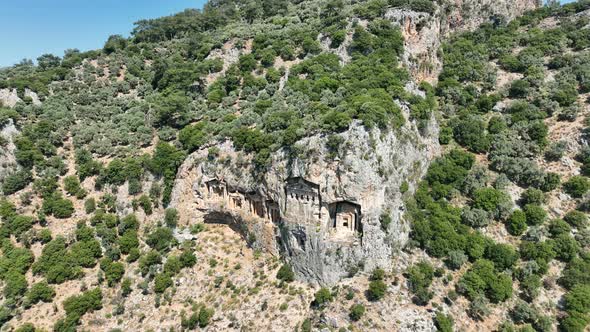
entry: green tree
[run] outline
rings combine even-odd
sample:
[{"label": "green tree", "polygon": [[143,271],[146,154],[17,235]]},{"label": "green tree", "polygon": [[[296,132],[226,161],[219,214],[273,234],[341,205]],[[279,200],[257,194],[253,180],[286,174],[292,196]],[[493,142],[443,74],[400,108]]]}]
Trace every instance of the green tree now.
[{"label": "green tree", "polygon": [[169,249],[174,239],[173,233],[171,229],[163,227],[158,227],[153,232],[149,233],[145,241],[151,247],[156,250],[163,252]]},{"label": "green tree", "polygon": [[207,308],[203,306],[204,307],[201,307],[198,313],[198,323],[199,327],[204,328],[209,325],[209,323],[214,314],[214,310],[212,309]]},{"label": "green tree", "polygon": [[494,244],[487,247],[486,250],[485,257],[494,263],[496,270],[502,271],[510,268],[514,266],[519,257],[519,256],[515,248],[508,244]]},{"label": "green tree", "polygon": [[387,286],[383,281],[379,280],[374,280],[369,283],[369,288],[367,291],[367,298],[371,301],[378,301],[382,299],[385,295],[387,290]]},{"label": "green tree", "polygon": [[120,35],[111,35],[108,39],[103,48],[103,50],[106,54],[110,54],[125,48],[127,44],[127,40],[123,37]]},{"label": "green tree", "polygon": [[359,321],[362,317],[364,314],[366,309],[365,308],[362,304],[355,304],[351,306],[349,312],[349,316],[352,321]]},{"label": "green tree", "polygon": [[45,70],[59,66],[61,62],[61,58],[52,54],[44,54],[37,58],[37,63],[40,68]]},{"label": "green tree", "polygon": [[454,331],[453,327],[454,323],[452,316],[443,314],[442,312],[437,312],[434,318],[434,322],[436,327],[438,331],[443,332],[452,332]]},{"label": "green tree", "polygon": [[586,227],[588,223],[588,219],[586,214],[580,211],[575,210],[571,210],[573,211],[569,211],[564,217],[564,220],[570,225],[579,229],[582,229]]},{"label": "green tree", "polygon": [[277,273],[277,279],[288,283],[294,281],[295,279],[295,275],[290,265],[286,264],[283,264]]},{"label": "green tree", "polygon": [[32,285],[26,295],[26,298],[29,305],[33,305],[39,302],[43,302],[47,303],[51,303],[56,294],[55,290],[51,287],[45,281],[41,281]]},{"label": "green tree", "polygon": [[318,307],[322,307],[333,300],[333,296],[329,289],[325,288],[322,288],[316,292],[314,296],[314,305]]},{"label": "green tree", "polygon": [[567,181],[563,185],[564,191],[570,195],[575,198],[579,198],[585,195],[590,189],[590,181],[586,177],[580,176],[574,176]]},{"label": "green tree", "polygon": [[94,212],[96,209],[96,202],[94,198],[89,198],[85,201],[84,205],[86,214],[90,214]]},{"label": "green tree", "polygon": [[162,293],[168,288],[172,286],[173,284],[172,278],[166,273],[160,273],[155,276],[154,281],[154,292],[158,293]]},{"label": "green tree", "polygon": [[509,233],[514,236],[521,236],[527,229],[527,221],[525,212],[521,210],[515,210],[510,217],[506,222],[506,227]]},{"label": "green tree", "polygon": [[540,225],[544,223],[547,218],[547,213],[542,207],[535,205],[529,204],[524,207],[524,211],[526,216],[526,220],[529,225]]},{"label": "green tree", "polygon": [[178,212],[176,209],[172,208],[168,208],[165,210],[165,214],[164,221],[167,227],[171,228],[175,228],[177,225],[179,217]]},{"label": "green tree", "polygon": [[12,269],[5,273],[3,277],[5,284],[3,289],[3,293],[6,299],[17,299],[23,296],[27,290],[28,284],[25,276],[18,271],[13,269]]},{"label": "green tree", "polygon": [[168,126],[176,128],[181,127],[188,122],[190,99],[183,92],[178,91],[165,95],[160,95],[154,100],[153,105],[155,112],[155,119],[156,123],[159,127]]},{"label": "green tree", "polygon": [[565,310],[569,313],[575,313],[586,314],[590,313],[590,285],[578,285],[573,288],[564,296],[565,304]]},{"label": "green tree", "polygon": [[189,125],[183,128],[179,133],[179,140],[182,144],[183,148],[190,152],[192,152],[198,149],[206,143],[207,143],[209,130],[207,126],[208,124],[205,120],[193,125]]}]

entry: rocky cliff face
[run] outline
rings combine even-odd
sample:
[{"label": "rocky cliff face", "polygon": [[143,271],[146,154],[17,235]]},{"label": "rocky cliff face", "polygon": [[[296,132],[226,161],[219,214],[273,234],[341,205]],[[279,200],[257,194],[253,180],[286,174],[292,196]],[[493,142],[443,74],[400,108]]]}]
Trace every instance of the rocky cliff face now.
[{"label": "rocky cliff face", "polygon": [[11,118],[6,125],[0,125],[0,181],[10,172],[16,168],[16,160],[14,154],[16,147],[12,139],[19,133],[14,124]]},{"label": "rocky cliff face", "polygon": [[[439,150],[437,139],[438,128],[433,118],[428,128],[420,133],[414,123],[409,122],[397,131],[381,132],[376,129],[368,131],[358,123],[338,136],[342,137],[341,153],[336,156],[326,149],[327,137],[318,135],[299,142],[303,150],[298,157],[290,157],[285,150],[274,156],[270,168],[263,176],[257,177],[248,159],[241,152],[236,152],[230,143],[220,144],[220,155],[214,160],[209,160],[207,148],[196,152],[189,157],[179,171],[173,194],[171,205],[179,210],[185,224],[198,222],[227,224],[242,234],[252,246],[278,254],[282,253],[302,277],[308,281],[329,284],[359,270],[371,270],[377,267],[390,268],[393,254],[407,241],[408,227],[403,220],[404,205],[402,191],[407,180],[410,194]],[[406,118],[410,111],[404,106]]]},{"label": "rocky cliff face", "polygon": [[439,55],[440,48],[442,41],[452,33],[463,31],[472,30],[484,23],[496,20],[502,20],[509,21],[521,15],[527,11],[537,8],[542,5],[542,0],[453,0],[440,7],[432,14],[401,9],[392,9],[387,11],[386,18],[397,24],[401,27],[405,40],[405,48],[404,61],[414,78],[418,81],[426,80],[430,82],[435,81],[442,69],[442,60]]},{"label": "rocky cliff face", "polygon": [[[0,106],[10,107],[14,107],[17,103],[23,101],[19,96],[16,89],[0,89]],[[25,89],[24,94],[24,99],[29,99],[35,105],[40,105],[41,101],[36,93],[28,89]]]}]

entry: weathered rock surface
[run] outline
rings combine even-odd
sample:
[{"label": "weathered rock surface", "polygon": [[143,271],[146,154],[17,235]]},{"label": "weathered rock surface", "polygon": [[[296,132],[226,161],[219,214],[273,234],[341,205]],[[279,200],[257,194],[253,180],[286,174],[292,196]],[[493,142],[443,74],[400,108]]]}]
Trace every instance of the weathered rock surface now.
[{"label": "weathered rock surface", "polygon": [[[282,252],[301,277],[309,281],[330,284],[358,270],[370,271],[376,267],[390,268],[393,254],[406,242],[409,230],[402,217],[404,206],[400,189],[406,180],[412,193],[416,183],[424,174],[430,162],[439,152],[437,138],[438,128],[433,120],[428,128],[421,134],[414,123],[408,122],[399,130],[384,132],[375,129],[368,131],[358,123],[340,135],[343,141],[339,157],[332,156],[326,148],[327,136],[319,135],[305,139],[298,144],[306,149],[297,157],[290,157],[284,150],[273,156],[270,168],[262,177],[255,176],[248,159],[228,142],[219,145],[220,153],[216,160],[209,160],[207,149],[195,152],[185,162],[178,173],[171,204],[181,212],[181,223],[226,223],[239,232],[254,246],[277,254]],[[386,215],[390,215],[391,223],[384,229],[380,221]]]},{"label": "weathered rock surface", "polygon": [[7,124],[0,126],[0,181],[9,173],[16,168],[16,161],[14,153],[16,148],[12,139],[19,133],[12,120],[13,119],[9,119]]},{"label": "weathered rock surface", "polygon": [[405,64],[414,78],[418,81],[426,80],[431,82],[436,80],[442,69],[442,60],[439,55],[440,46],[446,37],[455,32],[472,30],[487,22],[500,20],[509,21],[521,15],[525,12],[536,8],[542,5],[542,0],[454,0],[437,9],[433,15],[426,13],[397,8],[388,10],[385,17],[400,26],[405,39],[405,51],[403,58]]},{"label": "weathered rock surface", "polygon": [[[0,89],[0,105],[7,107],[13,107],[19,102],[24,101],[19,97],[16,89]],[[36,93],[28,89],[25,89],[24,96],[26,98],[30,98],[31,102],[35,105],[40,105],[41,101]]]}]

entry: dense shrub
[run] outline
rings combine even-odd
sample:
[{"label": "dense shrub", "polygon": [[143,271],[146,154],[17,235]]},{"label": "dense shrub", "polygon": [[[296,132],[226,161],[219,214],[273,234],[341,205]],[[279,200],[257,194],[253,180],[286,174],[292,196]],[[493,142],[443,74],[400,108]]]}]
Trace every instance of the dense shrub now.
[{"label": "dense shrub", "polygon": [[369,283],[369,287],[367,291],[367,298],[371,301],[378,301],[382,299],[385,295],[387,290],[387,285],[381,280],[374,280]]},{"label": "dense shrub", "polygon": [[10,195],[15,193],[25,188],[32,180],[32,175],[30,171],[26,169],[24,169],[8,175],[4,179],[2,183],[2,192],[6,195]]},{"label": "dense shrub", "polygon": [[80,318],[88,312],[92,312],[98,310],[102,308],[102,293],[99,287],[85,292],[80,295],[76,296],[72,296],[68,298],[63,302],[63,306],[66,313],[66,321],[69,320],[76,321],[76,326]]},{"label": "dense shrub", "polygon": [[485,258],[493,262],[496,269],[500,271],[512,268],[518,259],[519,257],[517,252],[511,245],[505,244],[494,244],[486,248]]},{"label": "dense shrub", "polygon": [[453,129],[454,139],[461,145],[466,147],[473,152],[480,153],[486,152],[489,148],[491,143],[489,138],[486,133],[486,125],[483,119],[477,116],[472,116],[456,120],[453,125]]},{"label": "dense shrub", "polygon": [[122,279],[125,272],[125,267],[122,263],[118,262],[113,262],[108,258],[106,258],[101,261],[100,265],[101,269],[104,273],[109,287],[113,287]]},{"label": "dense shrub", "polygon": [[167,227],[171,228],[175,228],[177,225],[179,217],[178,212],[176,209],[172,208],[167,208],[165,211],[164,221]]},{"label": "dense shrub", "polygon": [[329,289],[325,288],[322,288],[316,292],[314,296],[314,300],[313,304],[318,307],[322,307],[333,300],[333,296]]},{"label": "dense shrub", "polygon": [[454,327],[454,321],[452,317],[453,316],[442,314],[444,313],[438,312],[437,312],[434,318],[434,322],[436,327],[438,331],[443,332],[453,332],[454,330],[453,325]]},{"label": "dense shrub", "polygon": [[570,211],[564,216],[564,220],[572,226],[577,228],[582,229],[586,227],[588,222],[588,219],[585,213],[575,210],[571,210],[573,211]]},{"label": "dense shrub", "polygon": [[4,283],[3,294],[6,299],[16,300],[21,298],[27,290],[28,284],[25,276],[18,271],[13,269],[9,269],[6,273],[3,273],[3,279]]},{"label": "dense shrub", "polygon": [[409,268],[406,273],[406,277],[408,281],[409,287],[414,295],[414,302],[421,305],[426,305],[433,296],[429,289],[434,277],[434,269],[431,265],[426,262],[421,262]]},{"label": "dense shrub", "polygon": [[510,97],[515,98],[525,98],[528,94],[529,90],[531,87],[529,82],[525,80],[516,80],[512,82],[510,87],[509,92]]},{"label": "dense shrub", "polygon": [[169,249],[174,239],[173,233],[171,229],[164,227],[159,227],[152,232],[148,234],[145,240],[148,245],[154,249],[158,251],[165,251]]},{"label": "dense shrub", "polygon": [[86,214],[90,214],[94,212],[96,209],[96,202],[94,198],[89,198],[85,201],[84,206]]},{"label": "dense shrub", "polygon": [[506,227],[508,231],[511,235],[518,236],[524,234],[527,229],[527,221],[525,212],[521,210],[515,210],[510,217],[506,222]]},{"label": "dense shrub", "polygon": [[55,290],[51,287],[44,281],[33,284],[28,291],[26,297],[28,305],[33,305],[39,302],[44,302],[49,303],[52,301],[56,294]]},{"label": "dense shrub", "polygon": [[162,293],[167,289],[173,285],[173,283],[172,279],[170,275],[166,273],[160,273],[155,276],[154,281],[154,292],[158,293]]},{"label": "dense shrub", "polygon": [[473,300],[480,296],[485,296],[491,301],[495,303],[502,302],[506,300],[512,296],[512,280],[505,274],[496,272],[494,265],[491,261],[485,260],[477,260],[474,264],[462,277],[457,285],[458,291]]},{"label": "dense shrub", "polygon": [[473,207],[489,212],[496,218],[503,219],[507,217],[512,204],[510,197],[505,193],[496,189],[492,188],[483,188],[475,191],[473,197]]},{"label": "dense shrub", "polygon": [[549,223],[547,227],[548,231],[549,231],[550,237],[554,238],[564,234],[570,234],[571,230],[571,226],[563,220],[561,219],[554,219],[549,222]]},{"label": "dense shrub", "polygon": [[570,261],[575,258],[580,250],[579,244],[568,234],[561,234],[551,241],[556,254],[556,258],[566,262]]},{"label": "dense shrub", "polygon": [[194,125],[189,125],[182,129],[179,133],[179,140],[182,144],[184,148],[190,152],[195,151],[207,142],[208,137],[207,122],[202,121]]},{"label": "dense shrub", "polygon": [[214,314],[214,310],[203,306],[204,307],[201,307],[198,313],[198,323],[199,327],[204,328],[209,325],[209,323]]},{"label": "dense shrub", "polygon": [[79,198],[83,198],[86,194],[85,190],[80,186],[80,183],[77,177],[78,176],[68,176],[64,178],[64,188],[69,195],[75,196]]},{"label": "dense shrub", "polygon": [[283,264],[277,273],[277,279],[286,282],[291,282],[295,280],[295,275],[290,265],[286,264]]},{"label": "dense shrub", "polygon": [[7,218],[4,223],[4,227],[12,234],[18,238],[33,227],[34,220],[31,216],[14,215]]},{"label": "dense shrub", "polygon": [[547,212],[541,207],[537,205],[535,205],[529,204],[524,207],[523,211],[525,212],[526,216],[526,220],[529,225],[540,225],[544,223],[547,218]]},{"label": "dense shrub", "polygon": [[564,191],[570,195],[575,198],[579,198],[585,195],[590,189],[590,181],[586,177],[580,176],[574,176],[567,181],[563,185]]},{"label": "dense shrub", "polygon": [[564,296],[565,304],[565,310],[571,313],[576,312],[574,313],[586,314],[590,312],[590,285],[580,285],[573,288]]},{"label": "dense shrub", "polygon": [[72,255],[68,252],[66,243],[64,237],[57,237],[44,246],[40,257],[35,262],[32,267],[32,273],[44,275],[49,283],[60,283],[77,278],[81,272],[77,262],[78,262],[77,258]]},{"label": "dense shrub", "polygon": [[60,193],[55,193],[50,196],[45,198],[43,202],[43,212],[47,215],[52,215],[60,219],[66,219],[71,217],[74,212],[74,208],[73,204],[70,200],[63,198]]},{"label": "dense shrub", "polygon": [[362,317],[364,314],[366,310],[364,306],[361,304],[355,304],[351,306],[349,312],[349,318],[353,321],[359,321]]},{"label": "dense shrub", "polygon": [[462,251],[460,250],[457,250],[449,252],[448,256],[445,262],[447,266],[451,269],[456,270],[460,269],[468,260],[469,257]]},{"label": "dense shrub", "polygon": [[574,258],[567,264],[565,269],[563,270],[561,278],[559,279],[559,283],[563,286],[568,289],[572,289],[578,285],[583,285],[590,284],[590,262],[587,257],[582,258]]},{"label": "dense shrub", "polygon": [[461,215],[461,219],[463,223],[470,226],[474,228],[479,228],[487,226],[490,222],[490,213],[486,211],[481,209],[476,209],[464,208]]},{"label": "dense shrub", "polygon": [[529,188],[522,193],[520,201],[520,204],[524,206],[530,204],[537,205],[541,206],[540,205],[544,204],[546,199],[545,196],[544,192],[538,189],[533,188]]},{"label": "dense shrub", "polygon": [[32,323],[26,323],[18,327],[15,331],[16,332],[33,332],[37,331],[35,327]]}]

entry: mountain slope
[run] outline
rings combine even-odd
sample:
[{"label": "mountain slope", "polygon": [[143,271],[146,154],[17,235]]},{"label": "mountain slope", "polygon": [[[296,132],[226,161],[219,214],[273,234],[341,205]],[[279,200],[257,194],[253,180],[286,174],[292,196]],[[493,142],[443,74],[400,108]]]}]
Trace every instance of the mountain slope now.
[{"label": "mountain slope", "polygon": [[458,330],[497,329],[508,318],[519,328],[584,330],[587,310],[577,299],[586,295],[586,203],[585,153],[587,2],[521,14],[540,5],[535,1],[474,2],[374,1],[357,2],[321,1],[210,2],[203,11],[189,11],[166,18],[139,22],[131,39],[112,36],[101,51],[69,52],[62,59],[44,55],[37,66],[25,63],[0,72],[5,104],[0,119],[6,133],[16,123],[15,150],[6,149],[11,173],[3,179],[0,206],[3,242],[0,269],[3,291],[1,318],[7,329],[30,322],[43,329],[182,329],[237,330],[272,329],[443,330],[453,323]]}]

